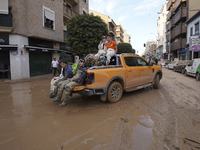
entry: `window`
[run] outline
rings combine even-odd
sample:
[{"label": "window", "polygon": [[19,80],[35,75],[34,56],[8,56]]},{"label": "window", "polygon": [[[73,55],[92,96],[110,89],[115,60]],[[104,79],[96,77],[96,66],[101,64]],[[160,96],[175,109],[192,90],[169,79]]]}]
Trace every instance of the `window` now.
[{"label": "window", "polygon": [[83,14],[87,14],[85,10],[83,10]]},{"label": "window", "polygon": [[135,63],[135,58],[133,57],[126,57],[124,58],[125,60],[126,65],[130,67],[135,66],[137,66],[136,61]]},{"label": "window", "polygon": [[9,13],[8,8],[8,0],[0,0],[0,14],[8,14]]},{"label": "window", "polygon": [[137,62],[137,66],[148,66],[146,61],[141,58],[138,57],[136,58]]},{"label": "window", "polygon": [[195,24],[195,34],[199,34],[199,22]]},{"label": "window", "polygon": [[43,6],[43,27],[49,28],[50,29],[55,30],[55,15],[54,11],[53,11],[50,9]]},{"label": "window", "polygon": [[190,30],[190,36],[193,36],[193,27],[191,27]]},{"label": "window", "polygon": [[83,0],[83,2],[87,3],[87,0]]}]

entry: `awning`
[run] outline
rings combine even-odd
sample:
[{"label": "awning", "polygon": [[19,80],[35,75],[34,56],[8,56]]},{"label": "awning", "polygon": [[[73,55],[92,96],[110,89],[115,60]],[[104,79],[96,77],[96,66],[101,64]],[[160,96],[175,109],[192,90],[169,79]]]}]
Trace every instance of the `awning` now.
[{"label": "awning", "polygon": [[11,51],[16,50],[17,50],[18,46],[19,45],[0,45],[0,51],[6,51],[13,50]]},{"label": "awning", "polygon": [[57,52],[61,53],[61,52],[69,54],[73,54],[72,53],[64,50],[53,49],[49,48],[37,47],[25,45],[24,47],[28,50],[30,51],[34,51],[47,52]]},{"label": "awning", "polygon": [[181,53],[186,53],[188,51],[185,49],[181,49],[183,50],[179,51],[179,55]]}]

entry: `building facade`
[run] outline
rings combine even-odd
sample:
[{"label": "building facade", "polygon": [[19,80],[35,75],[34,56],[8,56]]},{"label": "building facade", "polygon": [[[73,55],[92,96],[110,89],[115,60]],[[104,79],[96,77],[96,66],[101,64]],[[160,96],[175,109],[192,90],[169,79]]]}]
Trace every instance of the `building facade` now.
[{"label": "building facade", "polygon": [[156,42],[153,40],[148,40],[145,45],[146,49],[145,47],[145,53],[144,54],[146,59],[148,60],[150,56],[151,57],[152,57],[156,55]]},{"label": "building facade", "polygon": [[162,7],[160,12],[159,15],[157,22],[158,36],[157,46],[156,55],[158,57],[166,59],[167,58],[166,47],[166,29],[167,13],[167,7],[166,9],[167,4],[164,4]]},{"label": "building facade", "polygon": [[124,43],[128,43],[131,44],[131,37],[128,33],[127,35],[127,31],[125,29],[124,32]]},{"label": "building facade", "polygon": [[116,33],[117,35],[117,39],[118,43],[123,43],[124,41],[124,29],[123,29],[121,24],[119,23],[117,23]]},{"label": "building facade", "polygon": [[117,38],[115,37],[117,37],[117,33],[116,32],[117,26],[113,19],[112,19],[108,16],[97,12],[92,10],[89,10],[89,14],[96,16],[98,16],[106,23],[109,33],[111,36],[114,42],[115,40],[118,44]]},{"label": "building facade", "polygon": [[200,58],[200,30],[199,32],[200,28],[200,11],[199,11],[186,22],[187,28],[187,43],[188,47],[187,54],[187,59],[191,59],[191,60],[195,58]]},{"label": "building facade", "polygon": [[67,39],[66,34],[67,28],[66,26],[69,19],[79,14],[88,13],[88,1],[78,0],[60,0],[56,1],[42,0],[17,0],[19,1],[11,0],[0,0],[0,2],[5,4],[0,6],[0,40],[0,57],[4,57],[4,60],[0,59],[0,64],[4,64],[3,65],[4,70],[8,70],[8,74],[10,74],[10,78],[13,79],[29,78],[31,76],[46,74],[50,73],[50,67],[52,58],[55,57],[59,59],[61,53],[67,57],[69,62],[73,62],[73,55],[67,51],[68,49],[67,45],[65,44]]},{"label": "building facade", "polygon": [[186,53],[188,50],[187,40],[186,38],[187,32],[187,28],[185,24],[186,20],[190,19],[190,17],[200,10],[200,1],[198,0],[169,0],[167,4],[167,9],[169,12],[167,16],[167,27],[166,36],[167,40],[166,44],[167,48],[168,56],[170,60],[174,60],[176,58],[182,60],[187,59],[187,55]]}]

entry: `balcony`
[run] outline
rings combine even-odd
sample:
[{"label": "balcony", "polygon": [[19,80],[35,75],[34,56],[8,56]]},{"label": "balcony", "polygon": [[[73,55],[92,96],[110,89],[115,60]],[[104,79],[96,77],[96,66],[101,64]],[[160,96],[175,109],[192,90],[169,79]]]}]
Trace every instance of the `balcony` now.
[{"label": "balcony", "polygon": [[169,12],[170,8],[175,1],[176,0],[169,0],[167,4],[167,9]]},{"label": "balcony", "polygon": [[12,32],[13,30],[13,29],[12,14],[7,14],[9,15],[4,14],[0,14],[0,21],[1,19],[0,24],[0,32]]},{"label": "balcony", "polygon": [[72,9],[63,4],[63,12],[65,17],[69,18],[69,19],[78,15],[78,13],[77,13]]},{"label": "balcony", "polygon": [[181,34],[186,33],[187,28],[186,28],[185,24],[181,23],[175,27],[172,31],[172,39],[173,39],[177,37]]},{"label": "balcony", "polygon": [[180,8],[179,10],[174,17],[174,24],[178,24],[176,23],[179,22],[182,18],[186,18],[187,16],[187,8],[185,7]]},{"label": "balcony", "polygon": [[172,15],[172,10],[170,10],[167,15],[167,20],[171,20],[170,19]]},{"label": "balcony", "polygon": [[181,3],[187,1],[185,0],[175,0],[175,2],[173,6],[173,10],[176,11],[178,7],[179,7]]},{"label": "balcony", "polygon": [[186,47],[186,38],[181,38],[176,40],[172,43],[171,48],[172,51],[182,49]]},{"label": "balcony", "polygon": [[[77,5],[78,4],[78,0],[67,0],[67,4],[68,3],[72,5]],[[65,1],[66,0],[64,0],[64,1]]]}]

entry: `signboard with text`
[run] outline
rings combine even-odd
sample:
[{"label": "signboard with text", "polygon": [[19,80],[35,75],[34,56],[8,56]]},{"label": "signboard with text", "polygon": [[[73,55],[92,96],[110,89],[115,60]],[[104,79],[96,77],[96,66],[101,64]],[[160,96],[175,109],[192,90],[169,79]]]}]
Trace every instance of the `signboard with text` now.
[{"label": "signboard with text", "polygon": [[190,39],[190,48],[189,46],[190,51],[200,51],[200,39],[199,35],[194,35],[196,36],[191,36]]}]

